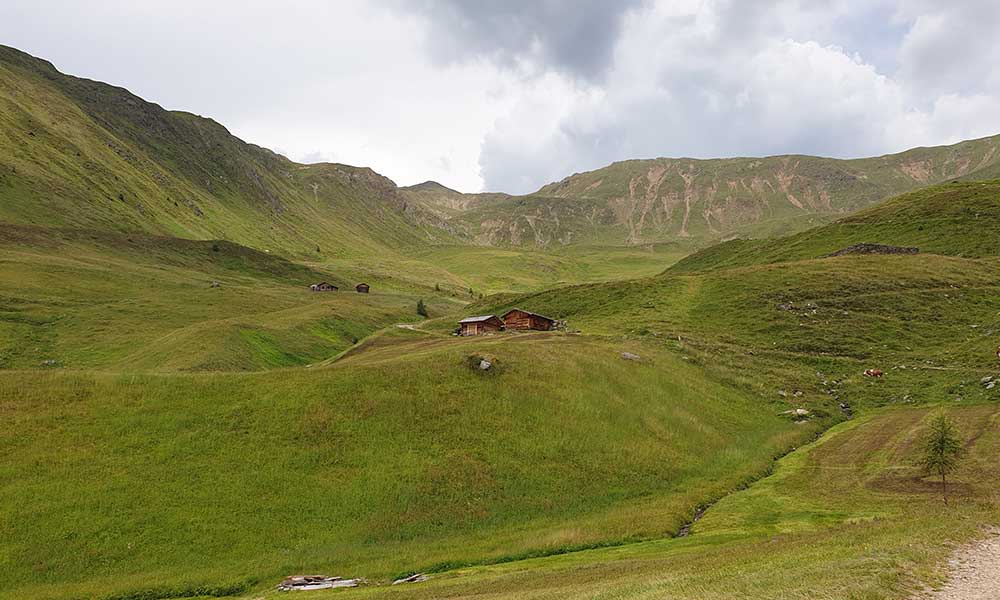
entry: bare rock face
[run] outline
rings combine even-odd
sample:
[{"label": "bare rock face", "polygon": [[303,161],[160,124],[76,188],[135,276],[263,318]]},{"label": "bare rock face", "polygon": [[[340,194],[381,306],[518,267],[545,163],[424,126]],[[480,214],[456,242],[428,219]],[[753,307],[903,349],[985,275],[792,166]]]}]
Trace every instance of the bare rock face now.
[{"label": "bare rock face", "polygon": [[636,354],[628,352],[622,352],[620,357],[626,360],[637,361],[641,360],[640,356]]},{"label": "bare rock face", "polygon": [[902,247],[872,243],[862,243],[852,245],[827,255],[827,257],[832,257],[856,254],[877,254],[881,255],[910,254],[910,255],[919,253],[919,249],[915,247]]}]

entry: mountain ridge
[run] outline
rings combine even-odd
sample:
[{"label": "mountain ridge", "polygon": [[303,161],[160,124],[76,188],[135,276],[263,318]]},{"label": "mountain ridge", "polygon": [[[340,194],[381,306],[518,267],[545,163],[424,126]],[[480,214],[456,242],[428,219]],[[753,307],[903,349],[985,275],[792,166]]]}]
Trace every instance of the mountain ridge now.
[{"label": "mountain ridge", "polygon": [[794,154],[765,157],[702,159],[678,158],[630,159],[549,183],[530,195],[516,196],[500,192],[462,193],[434,181],[403,187],[371,169],[334,163],[298,164],[266,148],[242,141],[214,120],[183,111],[169,111],[120,87],[60,73],[51,63],[12,48],[0,47],[0,194],[0,220],[17,224],[110,229],[201,239],[227,239],[246,246],[302,257],[332,253],[336,256],[368,256],[442,244],[550,248],[573,245],[640,246],[670,241],[694,250],[729,238],[783,236],[834,220],[898,194],[950,180],[1000,175],[999,135],[944,146],[922,147],[872,158],[836,159]]}]

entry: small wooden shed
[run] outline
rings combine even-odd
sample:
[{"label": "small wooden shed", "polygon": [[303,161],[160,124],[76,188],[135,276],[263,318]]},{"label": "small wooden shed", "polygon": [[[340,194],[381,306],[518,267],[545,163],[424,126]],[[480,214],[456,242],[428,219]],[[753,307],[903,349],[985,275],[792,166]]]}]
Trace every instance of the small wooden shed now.
[{"label": "small wooden shed", "polygon": [[555,328],[555,320],[551,318],[524,310],[516,308],[504,314],[502,318],[506,329],[517,330],[535,330],[548,331]]},{"label": "small wooden shed", "polygon": [[337,291],[338,287],[325,281],[310,285],[311,291],[318,292],[324,292]]},{"label": "small wooden shed", "polygon": [[364,283],[360,283],[355,286],[356,291],[359,293],[369,293],[370,287],[368,284]]},{"label": "small wooden shed", "polygon": [[502,320],[494,315],[484,315],[480,316],[470,317],[459,321],[461,336],[469,336],[482,335],[497,332],[504,328],[504,324]]}]

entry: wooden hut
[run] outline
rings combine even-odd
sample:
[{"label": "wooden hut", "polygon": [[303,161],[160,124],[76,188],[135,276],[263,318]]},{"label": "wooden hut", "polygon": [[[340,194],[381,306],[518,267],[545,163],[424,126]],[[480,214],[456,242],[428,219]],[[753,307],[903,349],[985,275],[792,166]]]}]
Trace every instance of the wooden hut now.
[{"label": "wooden hut", "polygon": [[337,286],[324,281],[314,284],[310,285],[311,291],[318,292],[329,292],[338,290]]},{"label": "wooden hut", "polygon": [[460,329],[460,335],[467,336],[484,335],[484,334],[497,332],[503,329],[504,325],[503,321],[495,315],[485,315],[466,318],[459,321]]},{"label": "wooden hut", "polygon": [[355,286],[356,291],[359,293],[369,293],[370,287],[368,284],[364,283],[360,283]]},{"label": "wooden hut", "polygon": [[545,316],[515,308],[504,314],[502,318],[506,329],[514,330],[535,330],[548,331],[555,328],[555,320]]}]

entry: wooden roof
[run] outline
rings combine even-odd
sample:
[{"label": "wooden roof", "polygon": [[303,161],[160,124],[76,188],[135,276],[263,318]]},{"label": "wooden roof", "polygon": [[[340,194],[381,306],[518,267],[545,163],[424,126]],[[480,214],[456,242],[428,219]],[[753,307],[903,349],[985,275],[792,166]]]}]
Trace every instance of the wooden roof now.
[{"label": "wooden roof", "polygon": [[492,319],[500,319],[495,315],[484,315],[480,316],[467,317],[459,321],[460,324],[467,323],[473,323],[484,322],[488,321]]}]

